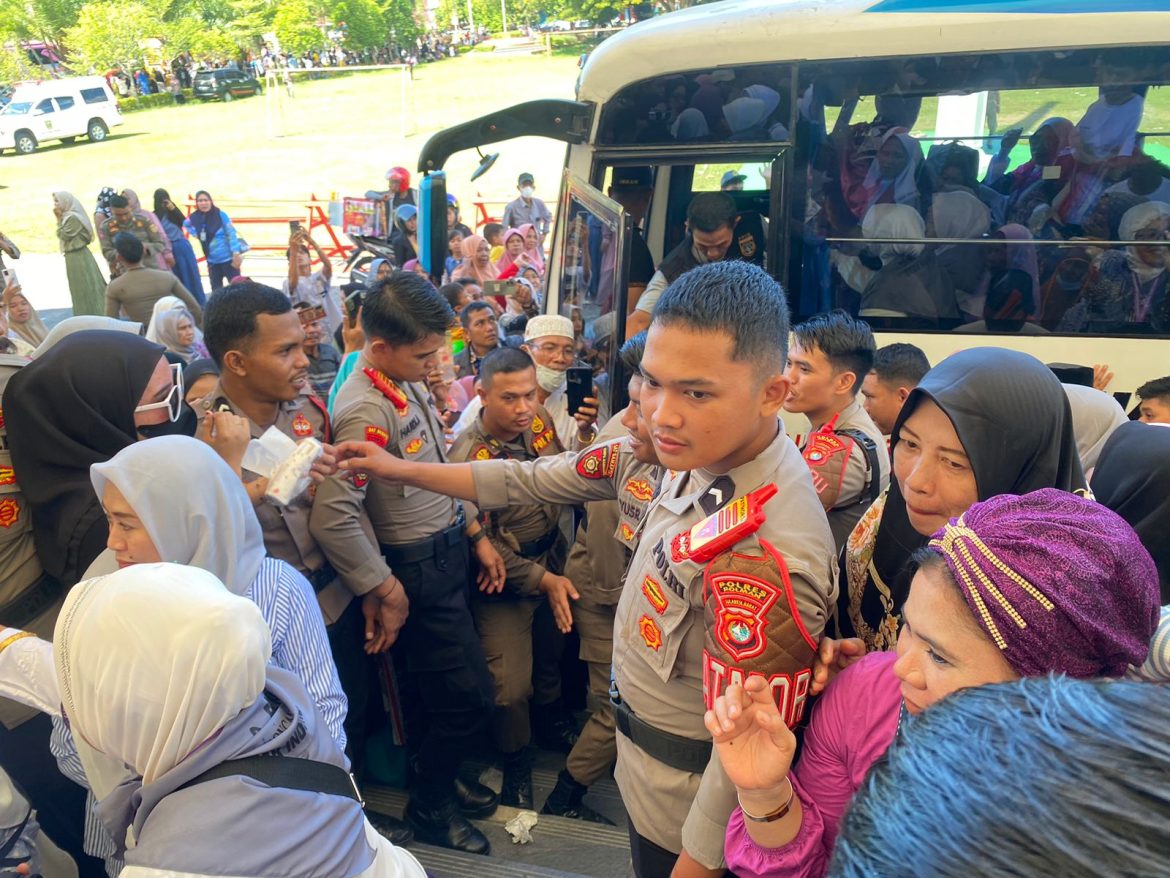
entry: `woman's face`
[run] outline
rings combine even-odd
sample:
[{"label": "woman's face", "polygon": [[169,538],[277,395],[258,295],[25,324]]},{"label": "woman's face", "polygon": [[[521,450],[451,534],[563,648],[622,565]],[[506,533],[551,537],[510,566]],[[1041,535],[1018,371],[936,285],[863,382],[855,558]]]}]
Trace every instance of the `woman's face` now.
[{"label": "woman's face", "polygon": [[413,234],[417,231],[418,222],[417,215],[407,220],[404,225],[408,233]]},{"label": "woman's face", "polygon": [[1008,264],[1008,260],[1007,253],[1008,245],[1000,243],[990,243],[983,246],[984,259],[985,265],[990,272],[999,272],[1005,270]]},{"label": "woman's face", "polygon": [[506,250],[508,255],[514,259],[525,250],[525,242],[523,237],[519,235],[512,235],[507,239]]},{"label": "woman's face", "polygon": [[955,186],[960,186],[965,184],[964,171],[962,167],[956,164],[949,164],[944,167],[939,175],[944,184]]},{"label": "woman's face", "polygon": [[523,241],[525,249],[534,250],[538,247],[538,236],[534,229],[529,229],[524,236]]},{"label": "woman's face", "polygon": [[176,331],[179,346],[188,347],[194,344],[195,338],[195,329],[191,320],[184,318],[179,321]]},{"label": "woman's face", "polygon": [[[1134,240],[1143,241],[1158,241],[1165,242],[1167,238],[1167,219],[1161,217],[1134,233]],[[1166,265],[1166,247],[1155,245],[1138,245],[1134,249],[1140,260],[1151,267],[1159,267]]]},{"label": "woman's face", "polygon": [[186,387],[185,400],[188,404],[194,407],[197,402],[203,399],[211,393],[219,378],[213,374],[204,374]]},{"label": "woman's face", "polygon": [[31,316],[31,307],[26,298],[21,295],[14,295],[10,297],[9,311],[9,315],[14,322],[19,323],[27,322]]},{"label": "woman's face", "polygon": [[[170,365],[165,358],[161,356],[136,407],[159,402],[166,400],[174,385],[173,374]],[[134,412],[134,423],[138,427],[160,424],[169,420],[170,416],[166,406],[142,412]]]},{"label": "woman's face", "polygon": [[585,326],[583,316],[581,311],[575,308],[571,313],[571,321],[574,331],[578,335],[583,334]]},{"label": "woman's face", "polygon": [[176,209],[174,202],[170,198],[166,198],[163,202],[163,206],[164,210],[168,211],[172,211]]},{"label": "woman's face", "polygon": [[542,290],[543,286],[541,280],[540,274],[535,268],[529,267],[524,270],[521,275],[525,279],[526,279],[533,285],[533,289],[539,292]]},{"label": "woman's face", "polygon": [[393,270],[391,266],[388,262],[383,262],[378,268],[375,280],[380,281],[387,279],[391,274]]},{"label": "woman's face", "polygon": [[982,630],[955,586],[935,567],[919,569],[913,580],[903,611],[903,626],[898,638],[894,671],[901,684],[901,693],[909,713],[917,714],[948,695],[965,688],[1017,680],[1018,676],[997,647]]},{"label": "woman's face", "polygon": [[109,527],[107,548],[114,553],[119,568],[144,563],[157,563],[163,560],[141,520],[132,508],[120,490],[111,482],[106,485],[102,499]]},{"label": "woman's face", "polygon": [[929,536],[942,527],[952,518],[959,516],[979,499],[974,473],[970,461],[949,417],[931,400],[923,398],[919,400],[913,412],[902,425],[894,449],[893,470],[905,501],[909,522],[920,535]]},{"label": "woman's face", "polygon": [[898,137],[892,136],[885,141],[879,150],[876,157],[882,179],[887,180],[895,180],[905,169],[909,161],[909,155]]},{"label": "woman's face", "polygon": [[1058,136],[1050,127],[1044,127],[1034,133],[1029,140],[1029,145],[1032,159],[1036,164],[1043,165],[1049,164],[1055,159],[1058,146]]},{"label": "woman's face", "polygon": [[209,212],[212,206],[212,200],[207,194],[201,194],[196,197],[196,206],[199,211],[204,212]]},{"label": "woman's face", "polygon": [[490,255],[490,247],[486,241],[482,241],[478,246],[476,253],[476,260],[478,264],[485,265],[488,263]]}]

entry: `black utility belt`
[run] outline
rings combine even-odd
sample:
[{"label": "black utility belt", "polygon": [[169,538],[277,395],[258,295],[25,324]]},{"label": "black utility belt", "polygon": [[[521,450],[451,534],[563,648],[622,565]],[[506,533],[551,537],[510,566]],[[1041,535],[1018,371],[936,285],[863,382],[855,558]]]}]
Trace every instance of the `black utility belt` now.
[{"label": "black utility belt", "polygon": [[446,528],[422,540],[404,545],[380,545],[380,549],[387,562],[392,566],[422,562],[434,558],[445,557],[454,547],[466,545],[466,518],[461,505],[454,522]]},{"label": "black utility belt", "polygon": [[518,554],[525,558],[532,559],[538,558],[550,550],[555,544],[559,536],[559,529],[555,527],[553,529],[537,539],[532,541],[520,543]]},{"label": "black utility belt", "polygon": [[695,740],[660,730],[642,720],[619,698],[615,699],[611,689],[611,701],[618,730],[647,755],[677,770],[701,775],[707,768],[712,752],[712,742]]},{"label": "black utility belt", "polygon": [[327,560],[322,567],[305,575],[312,586],[315,593],[319,593],[329,586],[335,581],[338,575],[330,563]]},{"label": "black utility belt", "polygon": [[51,607],[66,594],[68,590],[64,584],[54,577],[46,573],[28,586],[20,595],[0,607],[0,623],[8,627],[24,629],[39,616]]}]

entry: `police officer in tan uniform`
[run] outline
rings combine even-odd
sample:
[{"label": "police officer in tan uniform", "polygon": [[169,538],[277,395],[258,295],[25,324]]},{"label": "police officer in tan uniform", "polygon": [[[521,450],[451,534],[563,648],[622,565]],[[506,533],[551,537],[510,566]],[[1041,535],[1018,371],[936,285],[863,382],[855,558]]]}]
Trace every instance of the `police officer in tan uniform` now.
[{"label": "police officer in tan uniform", "polygon": [[[530,699],[533,711],[557,709],[561,700],[560,659],[562,649],[548,649],[550,633],[559,640],[571,626],[566,595],[577,596],[570,581],[562,575],[566,551],[558,523],[563,506],[540,503],[485,512],[478,517],[504,561],[508,572],[503,593],[473,600],[472,608],[495,687],[494,738],[505,764],[501,802],[512,807],[532,809]],[[473,460],[528,460],[560,454],[563,450],[550,414],[538,403],[535,367],[527,352],[502,347],[483,357],[477,387],[482,406],[474,422],[457,437],[448,457],[454,462]],[[560,610],[560,618],[553,622],[554,607]]]},{"label": "police officer in tan uniform", "polygon": [[[582,586],[570,579],[578,596],[571,608],[565,595],[549,596],[577,627],[582,641],[581,658],[589,664],[590,690],[596,704],[544,808],[544,812],[609,824],[610,820],[582,803],[589,784],[608,772],[615,756],[615,725],[609,705],[610,671],[614,610],[620,591],[620,580],[636,541],[636,534],[662,474],[646,427],[637,415],[641,378],[636,372],[646,337],[643,332],[622,347],[623,362],[632,376],[629,385],[630,405],[605,427],[606,439],[583,451],[525,461],[513,459],[472,460],[469,464],[434,465],[401,460],[386,454],[370,443],[343,443],[346,454],[354,458],[341,466],[356,471],[366,467],[381,480],[443,493],[477,503],[484,510],[547,503],[588,503],[590,520],[587,537],[579,533],[574,549],[582,559],[573,574],[581,577]],[[584,430],[591,419],[587,414],[579,422]],[[588,539],[592,551],[587,557],[584,539]],[[611,518],[605,508],[608,502],[614,507]]]},{"label": "police officer in tan uniform", "polygon": [[[417,836],[428,842],[473,853],[489,853],[489,841],[461,814],[454,787],[461,755],[467,753],[488,722],[493,704],[492,682],[470,609],[469,539],[480,566],[481,586],[497,591],[504,583],[504,564],[477,522],[466,518],[462,505],[448,497],[414,488],[374,483],[362,474],[329,478],[318,488],[310,521],[311,531],[351,593],[359,598],[365,620],[366,652],[376,655],[400,640],[399,657],[422,705],[412,735],[417,776],[405,814]],[[437,367],[439,350],[454,316],[445,299],[421,276],[398,271],[365,295],[361,320],[367,340],[357,367],[338,393],[334,410],[336,439],[371,442],[406,460],[446,461],[444,429],[424,380]],[[482,816],[494,810],[496,799],[492,795],[482,802]]]},{"label": "police officer in tan uniform", "polygon": [[889,448],[882,434],[856,397],[872,365],[876,346],[870,326],[839,310],[814,317],[794,327],[792,347],[789,353],[787,375],[791,388],[784,410],[807,415],[813,429],[799,444],[812,475],[814,486],[825,510],[839,551],[864,512],[887,489],[890,472]]}]

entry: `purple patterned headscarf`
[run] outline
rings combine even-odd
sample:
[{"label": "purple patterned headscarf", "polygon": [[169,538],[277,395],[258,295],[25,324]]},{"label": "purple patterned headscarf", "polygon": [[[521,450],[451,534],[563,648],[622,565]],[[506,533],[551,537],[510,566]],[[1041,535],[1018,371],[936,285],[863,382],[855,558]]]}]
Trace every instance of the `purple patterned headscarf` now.
[{"label": "purple patterned headscarf", "polygon": [[1076,678],[1120,677],[1130,665],[1140,665],[1146,658],[1159,615],[1159,580],[1154,562],[1131,527],[1122,518],[1100,504],[1060,490],[1046,488],[1023,496],[1000,495],[975,505],[934,534],[929,547],[942,556],[976,620],[1020,676],[1038,676],[1053,672]]}]

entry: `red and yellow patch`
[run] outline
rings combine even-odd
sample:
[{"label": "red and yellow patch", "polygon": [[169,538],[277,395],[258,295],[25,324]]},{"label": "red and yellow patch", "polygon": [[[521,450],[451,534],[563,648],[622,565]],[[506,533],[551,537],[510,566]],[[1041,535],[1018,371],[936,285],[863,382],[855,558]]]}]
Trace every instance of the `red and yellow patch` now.
[{"label": "red and yellow patch", "polygon": [[650,576],[646,576],[642,585],[642,592],[653,609],[659,614],[664,613],[668,606],[668,600],[660,584]]},{"label": "red and yellow patch", "polygon": [[649,481],[642,479],[629,479],[625,485],[624,490],[640,502],[648,502],[654,497],[654,488]]},{"label": "red and yellow patch", "polygon": [[400,416],[406,414],[409,408],[409,403],[405,395],[391,379],[379,370],[367,367],[363,369],[363,373],[369,378],[372,386],[385,396],[392,404]]},{"label": "red and yellow patch", "polygon": [[16,481],[14,470],[12,467],[4,466],[0,466],[0,487],[14,485]]},{"label": "red and yellow patch", "polygon": [[423,448],[423,441],[421,437],[417,437],[412,440],[406,445],[404,450],[406,454],[411,455],[417,454]]},{"label": "red and yellow patch", "polygon": [[619,529],[621,538],[626,541],[632,541],[635,534],[634,530],[628,523],[622,522]]},{"label": "red and yellow patch", "polygon": [[369,483],[369,478],[367,474],[361,473],[355,473],[352,480],[354,485],[358,488],[363,488]]},{"label": "red and yellow patch", "polygon": [[546,426],[542,418],[538,415],[534,415],[531,425],[531,431],[533,434],[538,436],[545,432]]},{"label": "red and yellow patch", "polygon": [[643,615],[639,620],[639,632],[646,646],[653,651],[657,652],[663,644],[661,631],[657,624],[652,618],[647,615]]},{"label": "red and yellow patch", "polygon": [[767,623],[766,615],[781,595],[781,589],[775,584],[761,578],[737,572],[727,572],[709,575],[707,585],[713,605],[715,620],[712,632],[718,644],[738,662],[760,655],[767,646],[765,630]]},{"label": "red and yellow patch", "polygon": [[0,501],[0,527],[7,529],[10,528],[19,521],[20,513],[20,506],[17,500],[13,498],[7,498]]},{"label": "red and yellow patch", "polygon": [[591,449],[579,458],[576,467],[578,474],[585,478],[594,480],[611,479],[616,471],[619,459],[619,442],[611,442]]},{"label": "red and yellow patch", "polygon": [[483,461],[491,460],[493,458],[489,448],[485,445],[480,444],[474,451],[472,455],[474,460]]},{"label": "red and yellow patch", "polygon": [[293,420],[292,425],[292,430],[295,435],[300,438],[312,437],[313,429],[311,422],[305,417],[303,413],[298,413]]},{"label": "red and yellow patch", "polygon": [[[533,441],[533,448],[538,454],[556,441],[555,432],[551,427],[536,435]],[[538,417],[536,420],[539,421]]]},{"label": "red and yellow patch", "polygon": [[387,445],[389,440],[389,433],[385,429],[371,425],[365,428],[365,441],[373,443],[384,449]]}]

